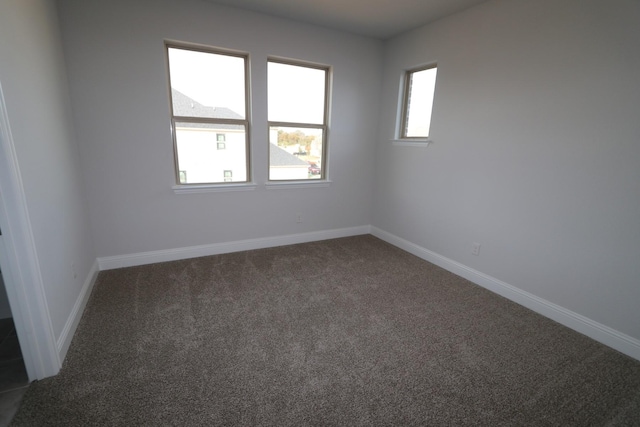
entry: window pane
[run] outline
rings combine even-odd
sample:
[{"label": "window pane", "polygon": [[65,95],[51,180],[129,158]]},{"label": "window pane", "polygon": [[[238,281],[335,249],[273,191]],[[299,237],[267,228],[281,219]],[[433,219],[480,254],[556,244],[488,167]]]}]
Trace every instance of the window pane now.
[{"label": "window pane", "polygon": [[435,87],[437,71],[436,67],[430,69],[413,72],[408,75],[408,87],[406,104],[406,126],[404,136],[409,137],[428,137],[430,128]]},{"label": "window pane", "polygon": [[326,70],[272,62],[268,62],[268,120],[273,121],[318,124],[324,124]]},{"label": "window pane", "polygon": [[[246,131],[244,125],[213,124],[203,123],[175,122],[175,133],[177,146],[178,168],[180,172],[181,183],[186,184],[216,183],[223,182],[243,182],[247,181],[246,144]],[[217,135],[225,134],[225,149],[218,149]]]},{"label": "window pane", "polygon": [[270,160],[269,175],[269,180],[291,180],[320,179],[322,175],[323,128],[299,128],[279,126],[280,127],[270,126],[269,131],[269,156]]},{"label": "window pane", "polygon": [[172,91],[173,111],[174,116],[245,119],[245,59],[241,57],[168,47],[170,78],[170,83]]}]

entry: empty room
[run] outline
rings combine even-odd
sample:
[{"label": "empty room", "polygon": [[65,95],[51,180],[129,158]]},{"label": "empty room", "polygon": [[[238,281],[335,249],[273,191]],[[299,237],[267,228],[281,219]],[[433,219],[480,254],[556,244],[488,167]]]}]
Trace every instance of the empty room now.
[{"label": "empty room", "polygon": [[5,313],[10,353],[0,345],[0,425],[640,425],[640,84],[640,3],[636,0],[315,0],[1,0],[0,5],[0,280],[0,313]]}]

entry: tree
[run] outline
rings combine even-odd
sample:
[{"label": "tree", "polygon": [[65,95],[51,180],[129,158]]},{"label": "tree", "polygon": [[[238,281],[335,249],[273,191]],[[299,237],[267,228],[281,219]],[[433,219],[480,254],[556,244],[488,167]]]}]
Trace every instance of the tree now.
[{"label": "tree", "polygon": [[306,152],[309,152],[311,148],[311,144],[315,137],[312,135],[307,135],[303,132],[301,130],[297,130],[293,132],[286,132],[280,129],[278,132],[278,145],[286,147],[288,146],[297,145]]}]

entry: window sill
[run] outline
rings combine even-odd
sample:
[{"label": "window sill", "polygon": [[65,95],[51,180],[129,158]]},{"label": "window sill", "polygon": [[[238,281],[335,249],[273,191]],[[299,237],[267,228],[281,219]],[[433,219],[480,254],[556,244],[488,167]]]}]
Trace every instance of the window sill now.
[{"label": "window sill", "polygon": [[270,181],[264,184],[267,190],[278,190],[296,188],[320,188],[329,187],[332,181],[326,180],[313,180],[308,181]]},{"label": "window sill", "polygon": [[430,139],[419,139],[415,138],[413,139],[395,139],[391,140],[392,144],[395,146],[420,147],[425,148],[434,141]]},{"label": "window sill", "polygon": [[249,191],[255,190],[257,186],[255,183],[239,183],[237,184],[204,184],[182,185],[176,185],[172,187],[175,194],[190,194],[197,193],[220,192]]}]

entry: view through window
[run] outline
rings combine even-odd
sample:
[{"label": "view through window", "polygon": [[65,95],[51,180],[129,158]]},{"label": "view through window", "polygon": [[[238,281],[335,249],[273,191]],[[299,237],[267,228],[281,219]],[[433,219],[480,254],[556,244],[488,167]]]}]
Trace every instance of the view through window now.
[{"label": "view through window", "polygon": [[430,134],[431,121],[433,104],[437,72],[437,67],[434,65],[427,67],[408,71],[405,76],[405,85],[403,105],[401,138],[428,138]]},{"label": "view through window", "polygon": [[247,59],[244,55],[179,45],[167,44],[172,110],[172,126],[175,150],[176,172],[177,182],[181,184],[197,184],[246,182],[250,179],[248,155],[247,84]]},{"label": "view through window", "polygon": [[270,59],[268,63],[268,111],[269,133],[269,181],[286,180],[304,180],[324,178],[326,174],[325,159],[327,126],[326,121],[327,109],[328,69],[324,67],[309,66],[291,62]]}]

